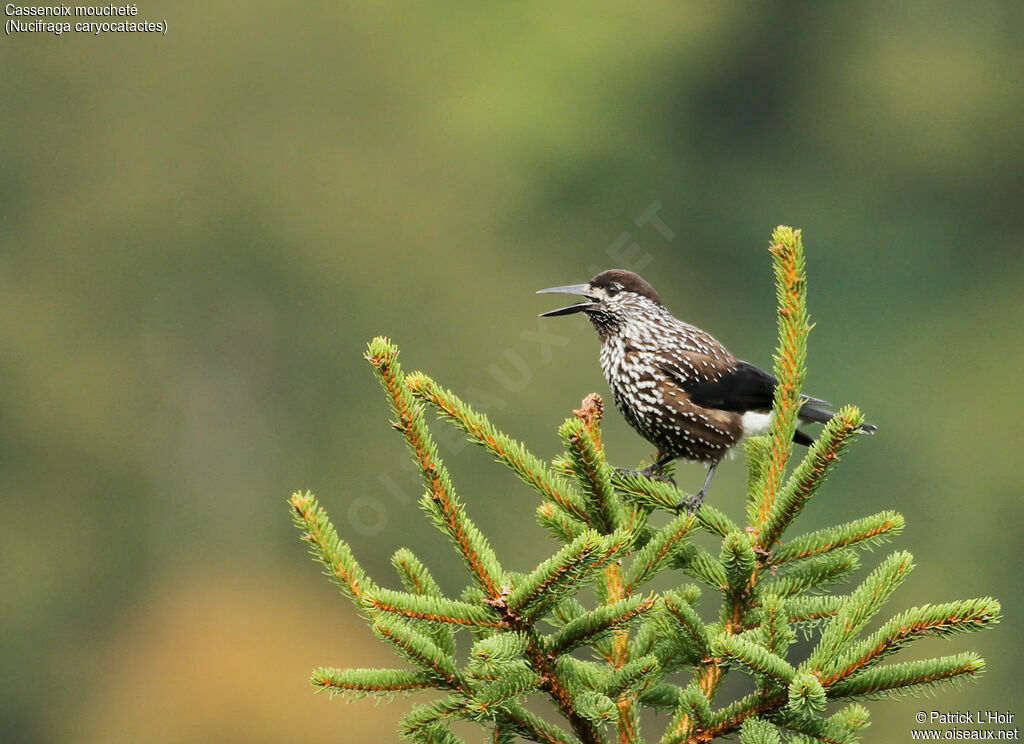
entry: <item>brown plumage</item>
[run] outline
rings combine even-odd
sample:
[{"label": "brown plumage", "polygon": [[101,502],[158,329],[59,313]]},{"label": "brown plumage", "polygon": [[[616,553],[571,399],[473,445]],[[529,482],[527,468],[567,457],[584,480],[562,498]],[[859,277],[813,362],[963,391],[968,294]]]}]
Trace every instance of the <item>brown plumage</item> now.
[{"label": "brown plumage", "polygon": [[[614,268],[599,274],[585,284],[549,288],[540,292],[584,295],[587,301],[542,314],[548,316],[584,312],[596,330],[601,342],[600,363],[617,408],[630,425],[658,449],[658,461],[641,473],[653,475],[674,458],[681,458],[709,463],[709,474],[700,492],[679,502],[695,512],[704,498],[715,469],[727,452],[744,438],[768,431],[777,379],[756,366],[736,358],[711,335],[672,316],[653,287],[635,273]],[[834,415],[823,401],[807,396],[799,416],[805,421],[826,422]],[[793,441],[807,445],[813,440],[798,430]],[[875,427],[867,423],[862,430],[873,433]]]}]

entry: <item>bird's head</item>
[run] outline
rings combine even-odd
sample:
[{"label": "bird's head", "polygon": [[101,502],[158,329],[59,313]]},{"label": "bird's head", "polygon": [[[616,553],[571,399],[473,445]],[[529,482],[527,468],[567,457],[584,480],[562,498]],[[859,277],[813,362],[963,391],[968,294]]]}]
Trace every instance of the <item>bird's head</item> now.
[{"label": "bird's head", "polygon": [[560,286],[539,290],[538,293],[574,294],[584,297],[585,301],[540,314],[540,318],[583,312],[599,330],[624,323],[635,314],[663,307],[661,298],[653,287],[636,273],[620,269],[610,269],[600,273],[584,284]]}]

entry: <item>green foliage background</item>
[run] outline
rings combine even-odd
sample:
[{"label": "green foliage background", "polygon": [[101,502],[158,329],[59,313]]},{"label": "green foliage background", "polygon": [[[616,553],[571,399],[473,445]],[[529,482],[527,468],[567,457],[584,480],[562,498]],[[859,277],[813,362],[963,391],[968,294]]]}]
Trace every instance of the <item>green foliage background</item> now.
[{"label": "green foliage background", "polygon": [[[804,228],[813,321],[807,390],[838,403],[857,402],[881,431],[859,445],[802,519],[808,529],[893,507],[907,516],[907,530],[894,546],[912,551],[921,567],[893,599],[893,606],[988,594],[1002,599],[1006,621],[992,631],[941,648],[974,648],[990,661],[983,682],[930,700],[875,706],[869,738],[903,741],[917,709],[1015,709],[1022,585],[1020,406],[1024,269],[1023,9],[1018,3],[632,4],[218,4],[156,2],[140,6],[140,18],[169,20],[168,36],[6,35],[0,45],[0,528],[3,611],[0,615],[0,739],[12,742],[202,741],[279,742],[315,735],[365,742],[393,729],[399,710],[362,701],[353,709],[308,694],[312,667],[390,665],[390,655],[321,579],[294,538],[282,500],[296,488],[314,489],[371,574],[385,575],[392,551],[407,544],[429,563],[448,590],[463,584],[461,569],[413,506],[420,491],[361,352],[368,338],[385,332],[402,346],[404,362],[463,394],[473,388],[496,424],[550,458],[558,449],[554,429],[589,390],[604,392],[592,331],[571,319],[546,324],[559,345],[537,344],[537,312],[554,307],[533,289],[584,280],[600,268],[630,263],[609,256],[620,236],[673,311],[718,335],[740,356],[768,366],[774,338],[773,290],[765,244],[779,222]],[[520,554],[523,571],[553,548],[532,519],[536,501],[520,484],[450,432],[439,444],[470,512],[503,556]],[[632,465],[649,449],[610,411],[604,433],[612,459]],[[722,467],[710,497],[727,512],[741,514],[743,469],[738,460]],[[674,238],[634,221],[655,201]],[[679,466],[680,484],[699,486],[700,469]]]}]

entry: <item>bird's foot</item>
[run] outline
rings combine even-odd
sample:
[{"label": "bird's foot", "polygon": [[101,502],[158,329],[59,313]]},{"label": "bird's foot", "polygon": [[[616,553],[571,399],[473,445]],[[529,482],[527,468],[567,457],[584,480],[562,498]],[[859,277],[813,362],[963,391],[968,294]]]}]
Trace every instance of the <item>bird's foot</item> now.
[{"label": "bird's foot", "polygon": [[676,486],[675,480],[671,477],[654,471],[657,469],[654,464],[641,469],[616,468],[613,472],[617,475],[621,475],[642,476],[670,484]]},{"label": "bird's foot", "polygon": [[623,468],[619,467],[614,469],[613,474],[617,476],[638,476],[643,475],[642,471],[638,469]]},{"label": "bird's foot", "polygon": [[685,508],[688,513],[692,515],[696,514],[704,500],[706,492],[702,489],[695,494],[685,496],[676,506],[677,513],[681,511]]}]

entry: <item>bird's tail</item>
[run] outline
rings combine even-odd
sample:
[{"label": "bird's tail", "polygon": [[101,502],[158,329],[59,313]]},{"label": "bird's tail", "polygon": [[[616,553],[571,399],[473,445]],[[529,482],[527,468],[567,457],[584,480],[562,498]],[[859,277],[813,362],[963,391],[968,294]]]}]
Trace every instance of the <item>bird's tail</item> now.
[{"label": "bird's tail", "polygon": [[[797,416],[804,421],[824,424],[831,420],[836,414],[832,411],[824,407],[826,403],[817,399],[810,398],[803,404]],[[863,433],[872,434],[878,429],[875,425],[868,423],[863,423],[859,429]]]}]

